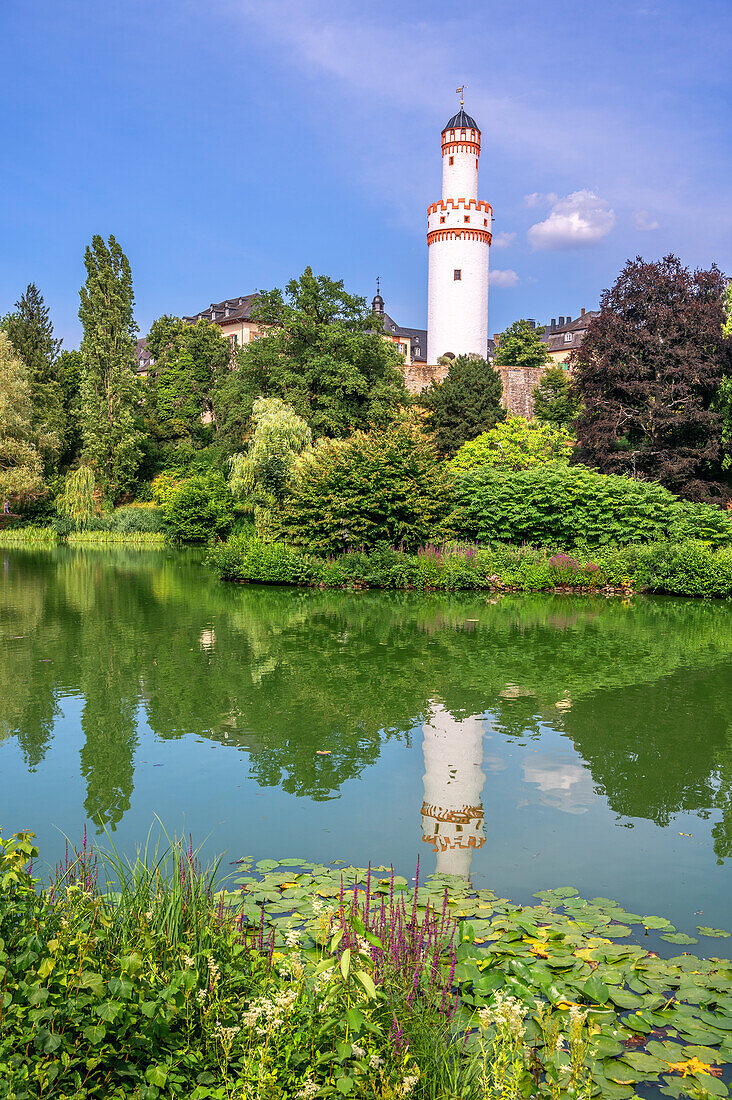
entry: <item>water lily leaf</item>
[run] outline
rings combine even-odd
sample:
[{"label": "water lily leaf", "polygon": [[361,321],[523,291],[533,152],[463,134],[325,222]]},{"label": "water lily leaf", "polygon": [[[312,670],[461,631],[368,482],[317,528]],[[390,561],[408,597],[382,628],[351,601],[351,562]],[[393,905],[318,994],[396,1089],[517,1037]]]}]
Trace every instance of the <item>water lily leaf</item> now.
[{"label": "water lily leaf", "polygon": [[258,871],[264,872],[273,870],[279,865],[279,861],[269,859],[265,859],[257,862],[255,866]]},{"label": "water lily leaf", "polygon": [[614,1057],[623,1052],[624,1048],[621,1042],[609,1036],[601,1034],[593,1039],[592,1052],[595,1058],[604,1059],[610,1057]]},{"label": "water lily leaf", "polygon": [[583,995],[590,1000],[601,1004],[605,1004],[610,996],[610,992],[607,986],[598,976],[593,974],[584,984],[581,988]]},{"label": "water lily leaf", "polygon": [[626,1062],[646,1076],[656,1076],[668,1068],[668,1064],[660,1059],[650,1054],[642,1052],[628,1051],[623,1057],[622,1061]]},{"label": "water lily leaf", "polygon": [[701,935],[708,937],[712,937],[725,938],[730,936],[730,932],[724,930],[701,926],[697,926],[697,929]]},{"label": "water lily leaf", "polygon": [[635,994],[625,990],[617,990],[613,989],[609,991],[609,999],[618,1007],[622,1009],[640,1008],[643,1004],[643,998]]},{"label": "water lily leaf", "polygon": [[699,940],[684,933],[677,933],[670,933],[662,934],[660,938],[665,941],[677,944],[682,944],[689,945],[698,943]]},{"label": "water lily leaf", "polygon": [[663,929],[670,932],[674,932],[675,928],[671,924],[666,918],[654,916],[642,916],[642,922],[645,927],[651,929]]}]

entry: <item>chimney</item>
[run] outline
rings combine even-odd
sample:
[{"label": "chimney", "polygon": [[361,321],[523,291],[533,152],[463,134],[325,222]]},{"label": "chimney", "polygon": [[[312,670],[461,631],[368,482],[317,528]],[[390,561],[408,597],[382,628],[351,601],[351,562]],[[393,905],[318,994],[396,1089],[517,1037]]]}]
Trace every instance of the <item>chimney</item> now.
[{"label": "chimney", "polygon": [[556,320],[557,319],[553,318],[551,320],[550,328],[553,329],[556,327]]},{"label": "chimney", "polygon": [[493,339],[496,346],[498,346],[499,343],[500,333],[494,333],[493,335]]},{"label": "chimney", "polygon": [[529,325],[532,330],[536,328],[536,323],[535,319],[528,318],[528,323]]},{"label": "chimney", "polygon": [[568,315],[566,319],[567,324],[569,324],[570,323],[572,319],[571,316]]},{"label": "chimney", "polygon": [[585,307],[582,307],[581,310],[581,316],[582,318],[585,314]]},{"label": "chimney", "polygon": [[560,315],[559,320],[559,325],[560,327],[564,325],[565,321],[565,317],[562,315]]}]

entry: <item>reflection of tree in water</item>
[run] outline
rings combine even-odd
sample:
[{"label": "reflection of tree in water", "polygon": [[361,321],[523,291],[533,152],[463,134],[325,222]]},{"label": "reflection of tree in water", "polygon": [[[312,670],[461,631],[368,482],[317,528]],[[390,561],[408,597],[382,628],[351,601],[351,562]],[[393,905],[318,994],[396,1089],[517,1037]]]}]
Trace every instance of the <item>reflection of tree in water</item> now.
[{"label": "reflection of tree in water", "polygon": [[[722,723],[723,700],[716,709],[709,688],[728,670],[732,646],[732,617],[724,604],[637,600],[634,607],[615,600],[520,596],[488,603],[482,596],[321,592],[220,585],[189,555],[61,549],[51,552],[13,552],[0,579],[1,635],[24,634],[26,639],[7,647],[0,682],[5,701],[0,736],[18,736],[30,766],[42,760],[62,694],[84,696],[82,765],[90,816],[116,824],[132,796],[137,707],[142,702],[153,733],[166,740],[196,734],[248,752],[255,781],[314,799],[328,798],[377,760],[385,738],[404,738],[429,715],[431,699],[440,698],[445,713],[455,722],[490,710],[494,729],[512,737],[538,735],[543,721],[567,729],[618,813],[640,813],[662,823],[675,808],[703,810],[724,797],[732,801],[732,767],[727,769],[726,796],[714,786],[731,754]],[[657,771],[665,760],[668,771],[647,784],[646,766]],[[669,679],[676,685],[673,706],[669,706]],[[566,698],[571,710],[555,709]]]}]

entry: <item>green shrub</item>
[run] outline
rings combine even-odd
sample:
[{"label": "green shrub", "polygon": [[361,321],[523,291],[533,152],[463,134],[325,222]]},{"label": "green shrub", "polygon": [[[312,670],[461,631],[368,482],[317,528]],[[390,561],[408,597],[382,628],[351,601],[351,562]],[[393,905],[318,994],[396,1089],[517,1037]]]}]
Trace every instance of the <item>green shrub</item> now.
[{"label": "green shrub", "polygon": [[321,552],[332,553],[355,547],[372,548],[381,543],[415,549],[436,533],[448,509],[450,476],[431,445],[414,425],[401,422],[387,429],[366,434],[358,432],[346,441],[324,440],[297,459],[291,487],[277,518],[279,536],[286,542]]},{"label": "green shrub", "polygon": [[110,517],[111,525],[110,530],[123,534],[132,533],[149,533],[163,531],[163,516],[162,509],[155,507],[148,507],[136,505],[128,505],[117,508]]},{"label": "green shrub", "polygon": [[456,536],[484,542],[522,543],[566,549],[576,546],[623,545],[669,539],[701,538],[715,545],[732,543],[732,522],[727,514],[709,506],[684,503],[657,483],[598,473],[581,466],[570,467],[555,464],[523,471],[498,470],[485,466],[458,474],[453,491],[454,509],[447,522]]},{"label": "green shrub", "polygon": [[564,427],[542,423],[535,419],[528,420],[518,416],[511,416],[490,430],[465,443],[458,451],[451,463],[454,470],[464,470],[484,466],[521,470],[550,463],[569,462],[573,449],[573,438]]},{"label": "green shrub", "polygon": [[198,543],[207,542],[216,537],[223,537],[232,527],[234,520],[233,501],[223,475],[212,474],[206,477],[189,478],[176,487],[163,510],[165,527],[172,541]]}]

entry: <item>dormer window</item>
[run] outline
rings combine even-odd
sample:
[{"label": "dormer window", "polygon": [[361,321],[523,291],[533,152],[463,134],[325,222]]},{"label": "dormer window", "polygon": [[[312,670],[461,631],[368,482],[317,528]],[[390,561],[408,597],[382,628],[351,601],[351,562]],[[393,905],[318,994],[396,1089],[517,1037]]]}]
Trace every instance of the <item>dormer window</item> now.
[{"label": "dormer window", "polygon": [[570,342],[572,342],[572,333],[567,331],[564,335],[564,339],[565,343]]}]

